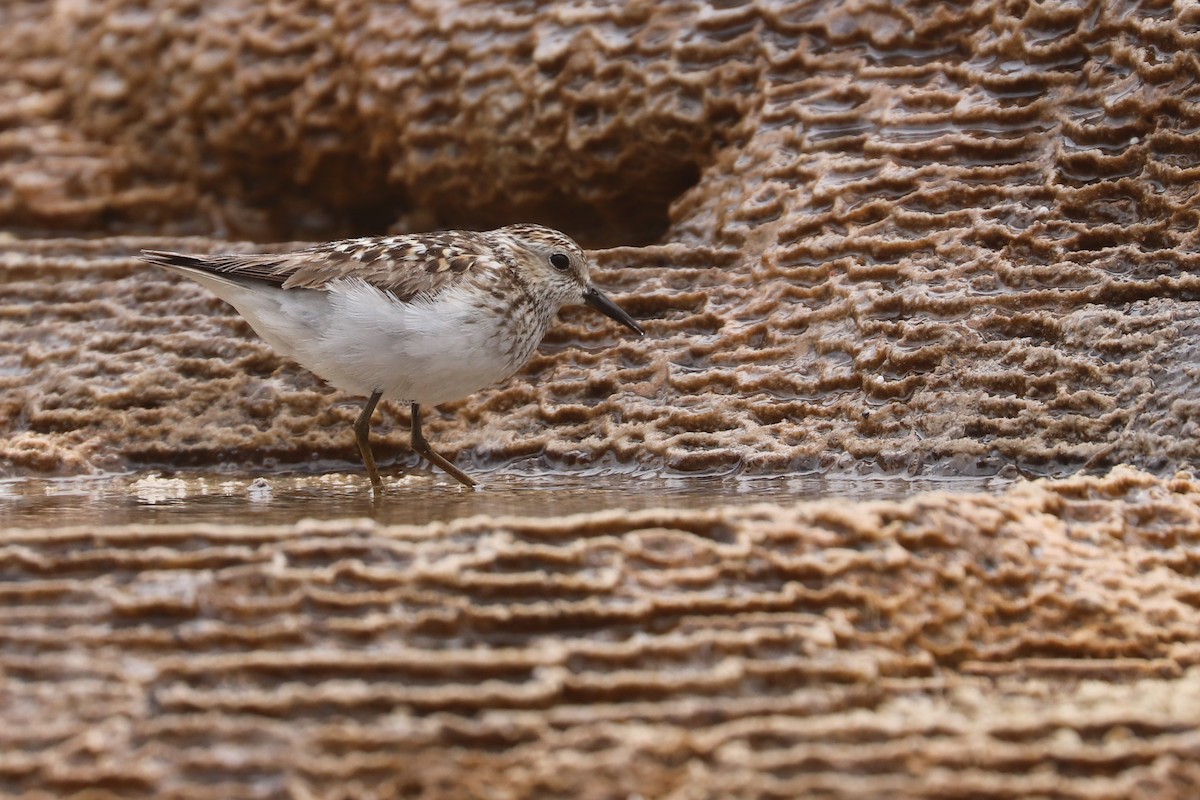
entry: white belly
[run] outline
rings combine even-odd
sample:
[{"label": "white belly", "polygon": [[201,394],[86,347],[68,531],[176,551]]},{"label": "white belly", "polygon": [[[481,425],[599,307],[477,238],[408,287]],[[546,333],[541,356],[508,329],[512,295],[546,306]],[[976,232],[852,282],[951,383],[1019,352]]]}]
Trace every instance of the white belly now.
[{"label": "white belly", "polygon": [[436,301],[420,300],[405,304],[361,280],[334,281],[326,291],[264,287],[202,281],[235,307],[266,342],[339,389],[364,397],[380,390],[384,398],[430,405],[460,399],[511,376],[531,354],[546,326],[532,336],[528,347],[507,348],[512,336],[504,316],[476,305],[465,291],[453,287],[439,294]]}]

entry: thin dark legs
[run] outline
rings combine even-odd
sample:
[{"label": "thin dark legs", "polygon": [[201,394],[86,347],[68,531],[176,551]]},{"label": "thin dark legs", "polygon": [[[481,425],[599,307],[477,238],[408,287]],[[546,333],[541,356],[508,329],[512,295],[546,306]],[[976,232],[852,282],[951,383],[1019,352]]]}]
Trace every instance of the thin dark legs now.
[{"label": "thin dark legs", "polygon": [[475,486],[475,482],[464,473],[443,457],[432,450],[422,434],[421,428],[420,405],[414,402],[411,406],[411,440],[413,449],[419,454],[446,472],[468,488]]},{"label": "thin dark legs", "polygon": [[382,391],[375,391],[368,400],[363,410],[354,425],[354,431],[359,450],[374,490],[378,494],[382,489],[382,483],[369,442],[370,419],[382,395]]},{"label": "thin dark legs", "polygon": [[[375,391],[370,397],[353,427],[359,450],[375,493],[382,493],[383,484],[369,443],[370,419],[382,395],[382,391]],[[443,470],[468,488],[475,486],[475,482],[451,463],[431,449],[421,430],[420,405],[412,402],[411,407],[412,426],[411,431],[412,446],[415,452]]]}]

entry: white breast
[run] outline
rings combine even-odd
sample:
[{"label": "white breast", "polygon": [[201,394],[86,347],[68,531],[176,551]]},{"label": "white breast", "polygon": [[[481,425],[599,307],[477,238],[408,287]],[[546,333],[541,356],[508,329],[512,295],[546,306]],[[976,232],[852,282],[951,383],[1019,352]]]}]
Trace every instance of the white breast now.
[{"label": "white breast", "polygon": [[505,317],[488,308],[479,306],[477,296],[458,286],[441,292],[434,300],[417,299],[407,304],[361,281],[348,281],[330,288],[331,324],[321,340],[320,352],[313,352],[311,369],[337,387],[364,395],[379,389],[386,398],[432,405],[465,397],[480,389],[506,379],[517,370],[529,354],[514,362],[507,349]]},{"label": "white breast", "polygon": [[432,405],[462,398],[511,376],[527,360],[549,324],[527,320],[540,328],[524,347],[511,348],[511,324],[505,315],[478,303],[478,296],[459,286],[439,293],[435,300],[419,299],[405,303],[357,278],[331,282],[326,291],[246,287],[230,292],[228,285],[210,287],[238,309],[259,335],[279,350],[339,389],[363,396],[382,390],[384,398]]}]

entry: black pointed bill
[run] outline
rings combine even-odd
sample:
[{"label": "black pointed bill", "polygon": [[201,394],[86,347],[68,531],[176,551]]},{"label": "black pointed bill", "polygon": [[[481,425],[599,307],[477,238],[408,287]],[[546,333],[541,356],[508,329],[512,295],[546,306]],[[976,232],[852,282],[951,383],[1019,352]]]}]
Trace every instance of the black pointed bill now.
[{"label": "black pointed bill", "polygon": [[583,294],[583,300],[586,305],[600,312],[634,331],[640,335],[644,335],[645,331],[632,317],[615,303],[605,294],[594,287],[589,287]]}]

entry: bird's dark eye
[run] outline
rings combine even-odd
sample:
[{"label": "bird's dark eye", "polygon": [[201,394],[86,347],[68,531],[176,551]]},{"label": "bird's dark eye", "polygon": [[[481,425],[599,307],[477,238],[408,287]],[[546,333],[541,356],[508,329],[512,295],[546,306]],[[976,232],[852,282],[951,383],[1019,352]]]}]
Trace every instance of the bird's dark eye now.
[{"label": "bird's dark eye", "polygon": [[568,256],[562,253],[555,253],[550,256],[549,260],[552,266],[561,271],[566,271],[570,265],[570,261]]}]

